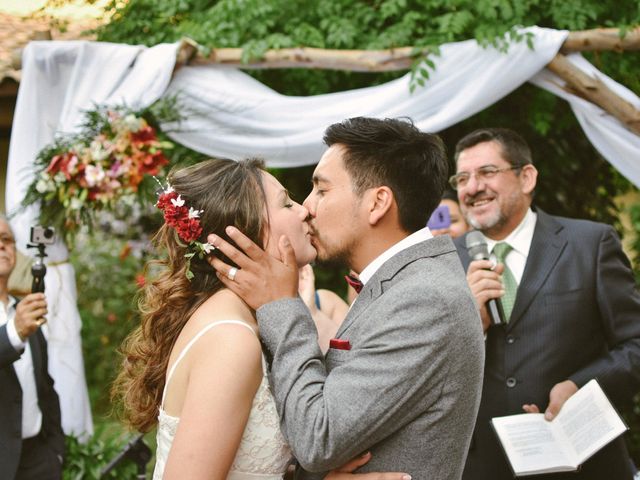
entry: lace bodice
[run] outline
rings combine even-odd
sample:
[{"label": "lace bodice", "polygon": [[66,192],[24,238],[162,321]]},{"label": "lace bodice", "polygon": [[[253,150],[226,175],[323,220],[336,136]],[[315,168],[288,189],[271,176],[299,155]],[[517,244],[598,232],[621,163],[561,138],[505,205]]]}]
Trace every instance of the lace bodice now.
[{"label": "lace bodice", "polygon": [[[291,452],[282,435],[279,426],[279,420],[274,400],[270,390],[266,370],[266,363],[263,355],[263,377],[253,401],[250,413],[239,447],[227,478],[227,480],[247,480],[251,479],[268,480],[281,480],[292,457]],[[160,480],[179,424],[179,418],[169,415],[160,407],[158,421],[156,459],[153,480]],[[229,320],[208,325],[187,345],[169,373],[165,386],[165,391],[176,366],[193,343],[203,334],[214,326],[219,324],[238,323],[250,328],[245,322]]]}]

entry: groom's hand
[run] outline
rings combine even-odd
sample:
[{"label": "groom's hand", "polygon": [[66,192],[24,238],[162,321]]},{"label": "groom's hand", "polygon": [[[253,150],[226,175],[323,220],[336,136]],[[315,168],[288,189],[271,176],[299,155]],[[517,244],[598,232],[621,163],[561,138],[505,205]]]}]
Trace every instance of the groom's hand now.
[{"label": "groom's hand", "polygon": [[240,267],[236,270],[213,255],[208,256],[208,261],[216,271],[218,277],[224,285],[242,298],[251,308],[256,309],[265,304],[283,298],[297,297],[298,291],[298,269],[294,251],[288,239],[284,236],[279,239],[278,247],[281,258],[277,259],[268,254],[237,229],[233,227],[227,227],[225,231],[240,249],[233,246],[213,233],[207,237],[209,243],[213,245]]},{"label": "groom's hand", "polygon": [[361,456],[353,459],[344,465],[330,472],[323,480],[411,480],[411,476],[405,473],[395,472],[375,472],[358,474],[353,471],[367,463],[371,458],[371,453],[367,452]]}]

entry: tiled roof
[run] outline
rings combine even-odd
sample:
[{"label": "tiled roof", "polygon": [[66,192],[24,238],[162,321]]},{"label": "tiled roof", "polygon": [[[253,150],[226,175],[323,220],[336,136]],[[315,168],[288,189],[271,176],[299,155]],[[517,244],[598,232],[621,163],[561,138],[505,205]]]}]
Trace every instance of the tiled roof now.
[{"label": "tiled roof", "polygon": [[0,12],[0,84],[6,79],[11,79],[20,82],[20,70],[14,69],[14,57],[18,56],[21,49],[31,40],[73,40],[80,39],[93,40],[94,36],[84,32],[97,26],[99,22],[91,18],[79,20],[62,21],[58,19],[54,19],[21,17]]}]

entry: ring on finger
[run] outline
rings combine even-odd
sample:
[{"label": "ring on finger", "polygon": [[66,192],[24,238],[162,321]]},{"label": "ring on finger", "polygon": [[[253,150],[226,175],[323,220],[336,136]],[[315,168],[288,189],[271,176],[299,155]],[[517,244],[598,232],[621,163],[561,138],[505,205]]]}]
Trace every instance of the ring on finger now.
[{"label": "ring on finger", "polygon": [[236,267],[231,267],[228,272],[227,275],[228,279],[232,281],[234,281],[235,278],[237,274],[238,270]]}]

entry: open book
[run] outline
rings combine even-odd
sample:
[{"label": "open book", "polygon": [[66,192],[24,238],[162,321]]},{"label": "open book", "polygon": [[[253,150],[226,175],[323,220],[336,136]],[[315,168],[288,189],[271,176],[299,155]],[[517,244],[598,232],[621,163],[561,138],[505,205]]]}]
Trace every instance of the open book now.
[{"label": "open book", "polygon": [[590,457],[628,429],[596,381],[591,380],[566,401],[558,415],[551,421],[546,421],[543,414],[523,414],[501,417],[496,417],[491,420],[494,429],[505,451],[513,471],[516,476],[575,471]]}]

